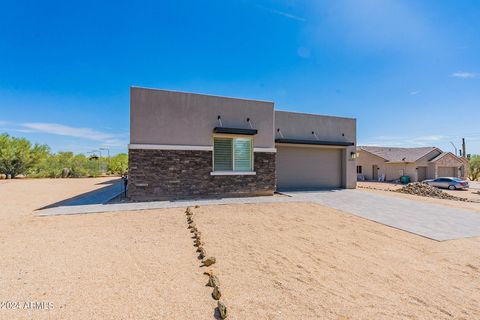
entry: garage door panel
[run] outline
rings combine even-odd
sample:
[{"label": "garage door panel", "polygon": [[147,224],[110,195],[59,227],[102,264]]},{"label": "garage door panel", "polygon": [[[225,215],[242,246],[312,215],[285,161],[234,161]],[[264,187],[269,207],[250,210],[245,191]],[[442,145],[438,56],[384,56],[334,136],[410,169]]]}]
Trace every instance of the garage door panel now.
[{"label": "garage door panel", "polygon": [[330,188],[339,188],[342,184],[342,149],[334,149],[306,147],[288,147],[282,146],[277,148],[277,187],[281,190],[300,190]]},{"label": "garage door panel", "polygon": [[417,179],[418,181],[422,181],[427,179],[427,167],[418,167],[417,170]]},{"label": "garage door panel", "polygon": [[455,167],[438,167],[438,177],[457,177],[457,173],[458,169]]}]

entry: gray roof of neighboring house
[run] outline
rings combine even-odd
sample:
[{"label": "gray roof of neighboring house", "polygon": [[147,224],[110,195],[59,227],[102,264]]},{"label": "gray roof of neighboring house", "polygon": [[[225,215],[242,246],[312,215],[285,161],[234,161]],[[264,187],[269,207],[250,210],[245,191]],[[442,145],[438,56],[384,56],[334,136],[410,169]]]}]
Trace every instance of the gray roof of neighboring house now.
[{"label": "gray roof of neighboring house", "polygon": [[388,147],[364,146],[359,146],[359,149],[363,150],[382,158],[389,162],[415,162],[429,153],[435,150],[440,150],[435,147],[426,147],[410,148]]}]

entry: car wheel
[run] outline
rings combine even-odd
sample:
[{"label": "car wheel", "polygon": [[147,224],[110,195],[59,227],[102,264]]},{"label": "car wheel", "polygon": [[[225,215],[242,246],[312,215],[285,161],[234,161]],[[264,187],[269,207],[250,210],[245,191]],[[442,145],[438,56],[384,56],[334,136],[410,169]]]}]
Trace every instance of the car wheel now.
[{"label": "car wheel", "polygon": [[450,190],[454,190],[457,188],[453,185],[451,185],[447,188]]}]

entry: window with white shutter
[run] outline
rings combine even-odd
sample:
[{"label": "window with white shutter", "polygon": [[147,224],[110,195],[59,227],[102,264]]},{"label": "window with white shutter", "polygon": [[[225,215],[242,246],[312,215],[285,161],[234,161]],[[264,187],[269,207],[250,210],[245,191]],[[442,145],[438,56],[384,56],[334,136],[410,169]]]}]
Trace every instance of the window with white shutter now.
[{"label": "window with white shutter", "polygon": [[213,166],[213,171],[249,172],[253,172],[253,138],[236,137],[232,138],[222,137],[214,137]]},{"label": "window with white shutter", "polygon": [[233,140],[229,138],[214,138],[214,171],[233,171],[233,156],[232,152]]}]

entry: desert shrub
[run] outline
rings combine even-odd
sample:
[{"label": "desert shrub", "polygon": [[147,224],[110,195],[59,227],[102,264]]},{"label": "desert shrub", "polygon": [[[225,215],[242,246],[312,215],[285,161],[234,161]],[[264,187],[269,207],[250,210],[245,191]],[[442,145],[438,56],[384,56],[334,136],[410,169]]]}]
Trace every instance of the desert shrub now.
[{"label": "desert shrub", "polygon": [[128,168],[128,155],[124,153],[116,155],[110,158],[102,157],[88,157],[82,154],[75,154],[72,152],[65,152],[51,153],[50,149],[47,145],[32,144],[26,139],[13,137],[6,134],[0,134],[0,173],[11,175],[12,179],[21,173],[30,177],[45,177],[49,178],[72,177],[96,177],[107,173],[116,174],[122,174],[126,172]]},{"label": "desert shrub", "polygon": [[478,180],[480,177],[480,155],[472,155],[469,160],[468,167],[468,171],[469,179],[473,181]]},{"label": "desert shrub", "polygon": [[121,174],[125,173],[128,169],[128,155],[124,153],[121,153],[108,159],[108,172],[112,174]]},{"label": "desert shrub", "polygon": [[41,145],[37,144],[33,145],[26,139],[13,137],[7,134],[0,134],[0,173],[9,175],[13,178],[21,174],[26,174],[33,168],[49,156],[51,150],[45,145]]},{"label": "desert shrub", "polygon": [[71,177],[96,177],[104,174],[106,165],[101,165],[107,163],[104,158],[93,159],[89,158],[82,154],[78,154],[76,155],[71,152],[58,152],[60,153],[50,155],[43,161],[31,172],[30,176],[35,177],[46,177],[50,178]]}]

